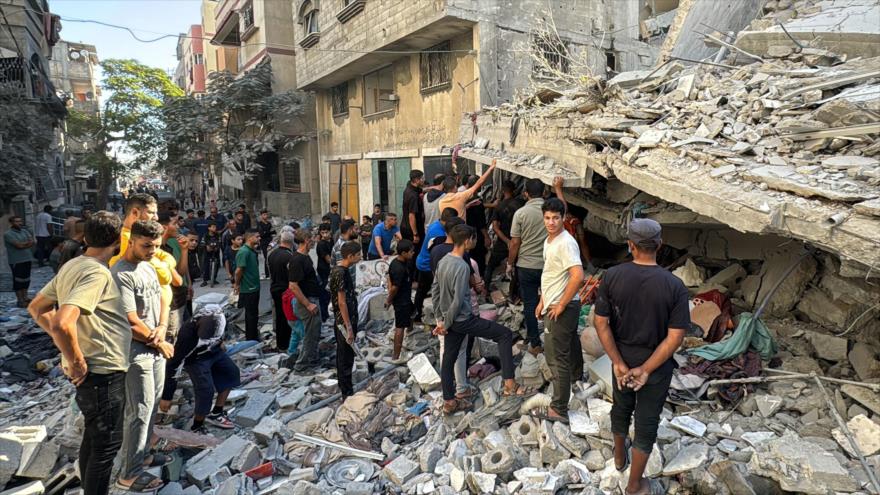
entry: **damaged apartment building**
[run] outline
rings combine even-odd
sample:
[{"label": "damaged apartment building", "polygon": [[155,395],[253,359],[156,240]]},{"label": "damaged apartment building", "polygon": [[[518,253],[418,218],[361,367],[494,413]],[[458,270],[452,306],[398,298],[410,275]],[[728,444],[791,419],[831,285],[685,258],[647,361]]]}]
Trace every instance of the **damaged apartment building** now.
[{"label": "damaged apartment building", "polygon": [[[679,8],[670,25],[655,67],[622,73],[610,78],[588,77],[538,86],[530,97],[465,115],[461,122],[462,157],[487,165],[496,158],[500,168],[517,176],[537,177],[549,184],[556,175],[564,176],[569,202],[582,208],[594,258],[615,263],[624,257],[625,226],[631,217],[650,217],[663,224],[667,266],[675,270],[696,293],[723,288],[741,308],[754,310],[777,283],[781,284],[764,315],[785,320],[784,328],[818,325],[850,339],[876,345],[880,340],[880,139],[880,52],[880,5],[866,0],[770,2],[751,11],[744,1],[731,12],[719,12],[715,2],[693,2]],[[715,29],[723,19],[741,19],[743,25],[730,34],[727,28]]]},{"label": "damaged apartment building", "polygon": [[[573,70],[563,53],[574,52],[579,63],[599,74],[650,68],[660,47],[640,40],[640,22],[656,12],[673,10],[678,3],[646,0],[585,1],[579,0],[478,1],[474,0],[352,1],[305,0],[296,2],[296,77],[298,89],[316,92],[317,127],[323,212],[330,202],[340,202],[342,213],[357,216],[371,213],[374,204],[381,204],[386,211],[400,211],[400,198],[412,169],[423,170],[428,177],[452,170],[451,145],[457,143],[461,115],[512,101],[534,78],[549,77],[548,70]],[[458,164],[473,171],[474,163],[464,161]]]}]

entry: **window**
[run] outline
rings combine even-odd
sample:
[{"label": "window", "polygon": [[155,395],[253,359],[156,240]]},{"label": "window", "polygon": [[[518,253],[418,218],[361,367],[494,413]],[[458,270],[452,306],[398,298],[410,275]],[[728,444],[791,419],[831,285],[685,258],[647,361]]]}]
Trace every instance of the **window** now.
[{"label": "window", "polygon": [[255,28],[254,12],[252,3],[249,3],[243,7],[239,10],[240,30],[243,38],[251,31]]},{"label": "window", "polygon": [[351,19],[364,10],[366,2],[366,0],[343,0],[343,8],[336,15],[336,16],[340,23],[344,23]]},{"label": "window", "polygon": [[196,65],[200,65],[204,64],[203,54],[194,54],[194,58],[193,63]]},{"label": "window", "polygon": [[319,41],[320,35],[318,20],[318,11],[317,0],[306,0],[300,6],[298,13],[298,21],[303,30],[303,38],[299,43],[304,48],[308,48],[315,45]]},{"label": "window", "polygon": [[618,72],[617,61],[617,57],[615,51],[605,51],[606,63],[606,71],[613,72]]},{"label": "window", "polygon": [[346,82],[331,88],[331,97],[332,115],[335,116],[344,115],[348,113],[348,83]]},{"label": "window", "polygon": [[447,41],[434,46],[420,54],[420,89],[424,92],[446,87],[451,84],[451,70],[449,62],[450,58],[450,42]]},{"label": "window", "polygon": [[283,166],[283,187],[286,192],[301,192],[301,181],[300,160],[295,158],[289,158],[284,161]]},{"label": "window", "polygon": [[394,108],[395,99],[394,90],[393,71],[391,65],[364,76],[364,111],[366,115],[378,113],[395,109]]},{"label": "window", "polygon": [[552,39],[548,36],[541,36],[533,38],[533,48],[536,52],[540,60],[535,62],[535,75],[546,77],[554,77],[554,73],[568,73],[569,69],[568,50],[564,42],[558,39]]}]

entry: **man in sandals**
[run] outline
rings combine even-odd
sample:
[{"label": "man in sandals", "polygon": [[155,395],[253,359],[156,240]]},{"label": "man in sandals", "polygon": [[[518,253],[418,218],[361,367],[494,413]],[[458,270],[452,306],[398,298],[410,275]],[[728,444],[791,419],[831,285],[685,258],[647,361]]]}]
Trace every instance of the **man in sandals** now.
[{"label": "man in sandals", "polygon": [[455,396],[454,365],[462,345],[467,336],[487,338],[497,343],[500,357],[504,387],[502,393],[506,396],[522,396],[531,392],[519,386],[514,379],[514,368],[512,354],[512,332],[507,328],[495,322],[484,319],[474,314],[469,295],[470,267],[462,258],[469,247],[476,243],[476,232],[472,227],[462,224],[452,228],[450,232],[453,242],[452,252],[441,260],[436,271],[436,285],[432,290],[432,300],[435,308],[444,308],[436,310],[437,325],[433,332],[434,335],[442,335],[444,339],[444,350],[441,367],[441,380],[444,403],[443,412],[449,414],[469,409],[471,405],[468,401]]},{"label": "man in sandals", "polygon": [[165,378],[165,360],[173,355],[174,346],[165,340],[170,307],[162,304],[162,294],[157,274],[150,261],[160,248],[163,228],[157,221],[136,221],[131,227],[128,246],[122,258],[118,260],[111,270],[120,292],[122,309],[128,320],[131,331],[130,365],[125,378],[126,385],[125,424],[122,449],[122,468],[116,484],[117,488],[137,492],[154,490],[162,486],[161,480],[147,472],[144,468],[166,464],[170,459],[164,454],[148,454],[150,439],[157,409]]},{"label": "man in sandals", "polygon": [[582,377],[583,363],[580,340],[577,331],[580,312],[580,302],[576,296],[584,278],[578,242],[562,227],[566,206],[560,199],[550,198],[542,204],[543,220],[548,235],[543,247],[544,266],[541,277],[541,296],[535,312],[536,318],[543,318],[545,330],[545,350],[548,362],[553,372],[553,394],[552,401],[546,412],[546,419],[566,422],[572,383]]},{"label": "man in sandals", "polygon": [[84,227],[85,252],[64,264],[56,275],[35,297],[28,309],[35,322],[49,335],[60,352],[62,370],[76,388],[75,400],[84,418],[84,433],[79,453],[79,469],[83,492],[90,494],[108,494],[113,463],[123,439],[123,423],[125,399],[125,377],[129,364],[131,329],[122,309],[120,295],[107,264],[118,248],[122,223],[117,215],[101,210],[86,220]]},{"label": "man in sandals", "polygon": [[651,219],[634,219],[628,227],[628,245],[634,261],[616,266],[607,271],[600,286],[595,307],[596,313],[595,324],[600,340],[613,365],[613,403],[611,418],[616,468],[622,473],[630,462],[628,431],[634,414],[635,432],[632,442],[630,475],[626,489],[626,495],[652,495],[665,493],[657,481],[643,478],[643,474],[656,437],[661,413],[676,364],[672,357],[681,344],[690,320],[687,289],[681,281],[667,270],[657,265],[656,254],[661,245],[661,226]]}]

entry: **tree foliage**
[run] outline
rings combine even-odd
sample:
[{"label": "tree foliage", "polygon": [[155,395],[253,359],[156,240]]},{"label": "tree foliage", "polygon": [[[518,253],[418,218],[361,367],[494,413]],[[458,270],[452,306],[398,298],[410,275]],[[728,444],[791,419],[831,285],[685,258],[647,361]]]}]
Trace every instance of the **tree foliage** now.
[{"label": "tree foliage", "polygon": [[[304,115],[307,96],[302,92],[290,91],[272,94],[272,68],[266,60],[244,74],[236,76],[226,71],[213,73],[209,78],[207,92],[203,95],[177,98],[164,107],[164,113],[169,154],[165,167],[170,171],[187,171],[202,167],[205,162],[218,164],[244,181],[250,180],[262,167],[257,161],[261,154],[288,149],[306,137],[291,136],[284,132],[284,127]],[[280,156],[282,162],[290,157]]]},{"label": "tree foliage", "polygon": [[0,85],[0,171],[0,186],[6,191],[26,185],[32,177],[46,173],[47,169],[47,154],[53,143],[56,118],[42,106],[21,98],[19,91]]}]

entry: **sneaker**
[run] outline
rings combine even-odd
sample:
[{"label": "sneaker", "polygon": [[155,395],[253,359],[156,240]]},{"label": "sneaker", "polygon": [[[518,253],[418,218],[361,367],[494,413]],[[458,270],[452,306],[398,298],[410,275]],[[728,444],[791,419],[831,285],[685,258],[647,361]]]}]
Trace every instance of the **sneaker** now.
[{"label": "sneaker", "polygon": [[191,426],[190,431],[197,434],[204,435],[209,435],[210,433],[207,429],[206,425],[203,422],[203,424],[196,426],[195,425]]},{"label": "sneaker", "polygon": [[203,281],[200,285],[200,287],[205,287],[209,284],[208,283],[207,281]]},{"label": "sneaker", "polygon": [[210,413],[207,417],[205,422],[222,429],[233,429],[234,425],[228,417],[224,411],[220,413]]}]

